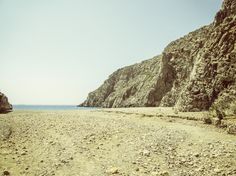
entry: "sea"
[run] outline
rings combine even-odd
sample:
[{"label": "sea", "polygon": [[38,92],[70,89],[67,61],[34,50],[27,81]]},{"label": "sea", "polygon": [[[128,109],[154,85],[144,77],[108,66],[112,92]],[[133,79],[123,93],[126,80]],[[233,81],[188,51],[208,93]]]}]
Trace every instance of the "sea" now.
[{"label": "sea", "polygon": [[92,107],[78,107],[75,105],[13,105],[13,110],[37,110],[35,111],[40,110],[40,111],[43,110],[80,110],[91,109],[95,109]]}]

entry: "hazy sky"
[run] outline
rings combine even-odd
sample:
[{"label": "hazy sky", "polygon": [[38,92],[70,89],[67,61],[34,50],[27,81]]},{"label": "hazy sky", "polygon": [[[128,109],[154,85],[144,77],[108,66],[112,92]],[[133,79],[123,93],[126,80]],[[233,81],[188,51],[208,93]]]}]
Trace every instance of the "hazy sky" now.
[{"label": "hazy sky", "polygon": [[215,13],[219,10],[222,0],[0,0],[0,91],[6,94],[12,104],[79,104],[84,100],[89,92],[97,88],[112,72],[121,67],[139,62],[159,54],[168,43],[196,29],[213,21]]}]

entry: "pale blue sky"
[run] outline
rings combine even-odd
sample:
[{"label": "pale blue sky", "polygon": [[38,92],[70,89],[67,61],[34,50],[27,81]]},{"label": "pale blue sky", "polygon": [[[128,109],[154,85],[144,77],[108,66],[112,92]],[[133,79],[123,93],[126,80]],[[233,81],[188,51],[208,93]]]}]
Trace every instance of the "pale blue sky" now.
[{"label": "pale blue sky", "polygon": [[1,24],[0,33],[0,91],[6,93],[12,104],[79,104],[84,100],[89,92],[97,88],[112,72],[121,67],[139,62],[159,54],[168,43],[196,29],[213,21],[215,14],[219,9],[223,0],[0,0],[0,20]]}]

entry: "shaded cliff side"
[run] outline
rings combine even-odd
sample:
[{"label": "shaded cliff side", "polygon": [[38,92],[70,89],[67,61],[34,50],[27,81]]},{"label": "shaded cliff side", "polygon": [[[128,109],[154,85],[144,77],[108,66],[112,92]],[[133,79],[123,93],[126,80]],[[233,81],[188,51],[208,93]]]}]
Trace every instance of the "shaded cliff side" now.
[{"label": "shaded cliff side", "polygon": [[174,106],[182,111],[194,111],[207,110],[212,107],[224,109],[230,109],[228,108],[236,102],[236,86],[235,82],[236,78],[236,0],[225,0],[220,11],[216,14],[214,22],[195,31],[177,40],[170,43],[164,50],[162,54],[146,61],[120,69],[115,72],[96,90],[90,93],[86,101],[81,106],[110,107],[129,107],[152,106]]},{"label": "shaded cliff side", "polygon": [[12,111],[12,105],[8,102],[8,98],[3,94],[0,92],[0,113],[6,113]]}]

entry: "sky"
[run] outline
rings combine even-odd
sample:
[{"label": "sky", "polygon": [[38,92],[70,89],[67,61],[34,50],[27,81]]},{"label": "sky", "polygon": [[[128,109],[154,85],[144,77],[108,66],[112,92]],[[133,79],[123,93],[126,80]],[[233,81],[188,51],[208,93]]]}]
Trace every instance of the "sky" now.
[{"label": "sky", "polygon": [[136,63],[160,54],[168,43],[179,38],[196,29],[213,21],[216,13],[221,7],[222,0],[19,0],[0,0],[0,91],[6,94],[12,104],[53,105],[75,105],[80,103],[86,99],[88,93],[98,88],[111,73],[121,67]]}]

